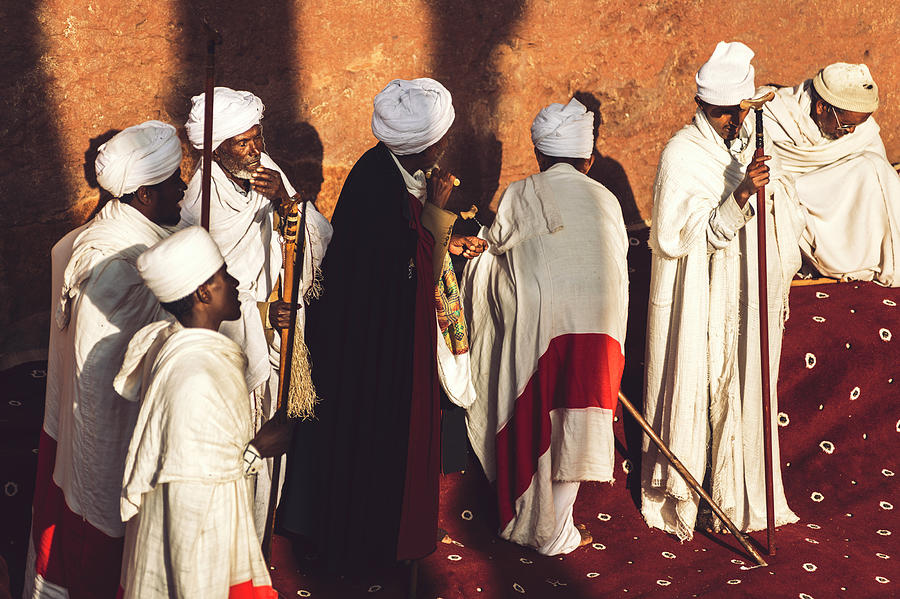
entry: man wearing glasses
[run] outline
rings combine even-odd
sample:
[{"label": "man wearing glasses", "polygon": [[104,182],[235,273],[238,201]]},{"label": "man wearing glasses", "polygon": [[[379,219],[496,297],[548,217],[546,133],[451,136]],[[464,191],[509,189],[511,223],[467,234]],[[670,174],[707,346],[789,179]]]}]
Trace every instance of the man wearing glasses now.
[{"label": "man wearing glasses", "polygon": [[879,127],[871,116],[879,106],[878,88],[865,64],[834,63],[820,70],[816,76],[795,87],[767,88],[776,92],[776,98],[765,105],[765,130],[784,169],[795,176],[798,195],[806,215],[806,227],[800,242],[808,264],[823,275],[844,280],[873,280],[887,286],[900,286],[900,179],[887,158]]}]

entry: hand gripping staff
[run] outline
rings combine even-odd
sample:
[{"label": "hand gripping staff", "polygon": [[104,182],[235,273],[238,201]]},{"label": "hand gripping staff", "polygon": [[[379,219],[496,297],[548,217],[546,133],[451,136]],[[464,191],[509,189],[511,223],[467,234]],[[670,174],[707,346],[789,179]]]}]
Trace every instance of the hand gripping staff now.
[{"label": "hand gripping staff", "polygon": [[[300,292],[300,283],[302,276],[305,252],[307,200],[294,200],[286,210],[283,223],[284,251],[284,280],[283,301],[292,305],[303,301]],[[297,314],[296,309],[291,309],[288,327],[280,331],[281,337],[277,410],[272,418],[285,418],[289,416],[287,408],[290,402],[291,376],[293,364]],[[280,484],[281,456],[273,458],[272,476],[267,515],[262,547],[265,560],[270,563],[272,538],[274,531],[274,521]],[[302,201],[302,211],[298,208]],[[311,413],[302,417],[310,417]]]},{"label": "hand gripping staff", "polygon": [[[760,346],[761,385],[763,414],[763,433],[767,528],[767,555],[775,555],[774,532],[774,496],[770,377],[770,366],[771,356],[769,350],[768,321],[767,266],[767,235],[765,193],[765,185],[757,189],[757,203],[756,212],[757,220],[758,291]],[[762,106],[774,97],[774,92],[770,92],[758,99],[741,101],[741,109],[754,108],[756,123],[756,143],[755,158],[764,155],[764,139]]]}]

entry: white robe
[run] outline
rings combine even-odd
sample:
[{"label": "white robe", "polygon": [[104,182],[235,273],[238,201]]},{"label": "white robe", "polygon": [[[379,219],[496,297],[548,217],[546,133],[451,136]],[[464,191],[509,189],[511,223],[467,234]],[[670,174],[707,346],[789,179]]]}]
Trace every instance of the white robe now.
[{"label": "white robe", "polygon": [[900,287],[900,178],[887,159],[879,127],[872,116],[852,132],[834,140],[824,137],[810,114],[812,84],[808,80],[793,88],[762,88],[759,92],[776,91],[775,99],[765,105],[765,129],[786,172],[795,175],[798,196],[806,216],[806,226],[800,243],[802,251],[822,275],[846,280],[873,280],[885,286]]},{"label": "white robe", "polygon": [[53,349],[68,354],[60,361],[72,365],[69,380],[58,381],[57,397],[49,403],[45,417],[47,433],[58,441],[53,481],[64,491],[68,506],[106,534],[115,537],[123,536],[124,527],[119,518],[117,504],[125,453],[137,412],[135,406],[124,401],[113,391],[112,382],[131,336],[144,325],[165,317],[165,312],[137,273],[134,262],[141,253],[169,234],[166,230],[150,221],[135,209],[114,199],[109,202],[75,240],[71,257],[65,271],[56,316],[57,328],[66,330],[72,345]]},{"label": "white robe", "polygon": [[[112,383],[132,334],[146,324],[164,318],[166,314],[133,266],[138,255],[169,234],[167,230],[150,221],[132,207],[113,199],[87,224],[69,233],[52,250],[52,286],[53,300],[43,432],[55,445],[55,461],[49,465],[53,473],[39,473],[38,479],[50,477],[65,499],[65,508],[108,537],[121,538],[125,531],[117,508],[125,457],[138,409],[114,392]],[[80,584],[84,581],[46,579],[37,565],[58,562],[58,554],[63,552],[60,513],[37,513],[57,509],[43,499],[35,502],[34,523],[43,523],[44,528],[33,530],[26,566],[25,597],[64,597],[68,584]],[[109,547],[95,547],[94,562],[108,555]],[[78,576],[77,572],[66,569],[64,576]],[[118,561],[104,567],[118,569]]]},{"label": "white robe", "polygon": [[[246,383],[253,396],[254,427],[258,427],[273,414],[277,406],[278,369],[280,360],[280,336],[276,333],[271,344],[267,342],[258,302],[268,301],[279,278],[283,263],[281,236],[273,228],[274,205],[268,198],[252,190],[245,195],[240,192],[215,161],[211,170],[210,233],[225,258],[229,273],[238,280],[238,290],[241,303],[241,318],[236,321],[224,322],[219,331],[240,345],[247,356]],[[323,258],[332,234],[331,224],[312,206],[308,206],[301,297],[313,284],[316,270]],[[201,224],[201,164],[190,181],[181,208],[182,224]],[[256,494],[256,519],[261,539],[267,514],[271,474],[271,460],[267,460],[267,466],[259,473]],[[285,175],[267,154],[261,154],[261,165],[280,172],[287,193],[292,196],[296,193]],[[305,323],[305,310],[302,304],[296,315],[298,331],[302,331]]]},{"label": "white robe", "polygon": [[122,520],[127,522],[122,574],[124,598],[227,597],[237,587],[250,591],[247,596],[276,598],[258,542],[253,517],[253,480],[244,473],[243,453],[254,432],[244,374],[246,359],[240,347],[218,332],[197,328],[183,328],[177,321],[147,326],[134,336],[116,382],[117,389],[140,410],[126,460],[120,502]]},{"label": "white robe", "polygon": [[[468,436],[489,480],[496,482],[502,537],[547,554],[566,553],[578,547],[581,537],[571,518],[579,481],[612,481],[614,441],[612,422],[623,367],[628,295],[627,238],[619,203],[603,186],[562,162],[545,171],[510,185],[502,197],[494,224],[481,232],[490,244],[487,251],[467,264],[462,284],[465,312],[470,328],[473,377],[477,400],[467,409]],[[536,428],[544,433],[531,435]]]},{"label": "white robe", "polygon": [[[741,210],[731,194],[743,178],[755,148],[730,151],[699,109],[692,123],[675,134],[661,155],[655,186],[650,246],[653,252],[648,318],[644,416],[698,481],[702,481],[709,463],[711,496],[741,530],[758,530],[766,527],[758,316],[755,194]],[[767,190],[767,262],[770,362],[776,525],[797,521],[787,505],[781,481],[777,433],[777,376],[790,281],[801,264],[797,240],[803,223],[790,178],[779,177],[777,161],[771,161],[772,176]],[[648,524],[687,539],[692,538],[699,498],[646,436],[642,448],[642,513]],[[752,139],[754,117],[750,114],[740,133],[744,143]]]}]

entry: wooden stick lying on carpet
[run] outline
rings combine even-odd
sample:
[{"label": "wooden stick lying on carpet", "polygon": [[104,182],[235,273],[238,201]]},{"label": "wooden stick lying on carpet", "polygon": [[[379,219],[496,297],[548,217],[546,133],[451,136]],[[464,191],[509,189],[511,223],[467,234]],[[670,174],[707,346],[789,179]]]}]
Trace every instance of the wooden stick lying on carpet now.
[{"label": "wooden stick lying on carpet", "polygon": [[623,406],[635,419],[644,431],[650,438],[694,491],[700,495],[710,506],[713,511],[722,521],[730,532],[753,559],[761,566],[769,565],[752,546],[746,537],[742,534],[719,506],[715,503],[711,497],[702,487],[683,464],[671,451],[643,417],[620,390],[618,397]]}]

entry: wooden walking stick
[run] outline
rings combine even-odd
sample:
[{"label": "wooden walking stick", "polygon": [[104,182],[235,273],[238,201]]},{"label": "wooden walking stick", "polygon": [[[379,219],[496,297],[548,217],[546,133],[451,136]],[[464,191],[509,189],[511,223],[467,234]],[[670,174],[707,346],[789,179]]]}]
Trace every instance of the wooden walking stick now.
[{"label": "wooden walking stick", "polygon": [[[305,238],[307,202],[302,200],[302,212],[299,208],[299,203],[295,200],[286,211],[283,230],[284,250],[283,301],[293,306],[303,301],[300,295],[300,283],[302,276],[305,251]],[[281,336],[277,408],[273,418],[285,418],[290,388],[293,354],[296,330],[296,309],[292,309],[288,327],[280,331]],[[281,456],[273,458],[272,476],[262,549],[266,561],[270,563],[272,538],[274,533],[274,521],[280,484]]]},{"label": "wooden walking stick", "polygon": [[[760,352],[764,459],[767,524],[767,555],[775,555],[774,491],[771,409],[770,376],[770,360],[768,329],[767,256],[767,234],[765,192],[765,185],[757,189],[757,205],[756,209],[757,223],[759,329]],[[764,155],[763,119],[762,106],[774,97],[774,93],[770,92],[760,99],[741,101],[741,109],[754,108],[756,123],[756,147],[754,159]]]},{"label": "wooden walking stick", "polygon": [[210,228],[211,163],[212,159],[213,109],[215,70],[215,46],[221,42],[221,35],[209,25],[207,18],[202,18],[202,23],[207,33],[207,51],[204,122],[201,183],[201,226],[209,232]]},{"label": "wooden walking stick", "polygon": [[754,548],[745,535],[741,532],[697,481],[683,464],[666,445],[664,441],[659,437],[649,424],[620,390],[618,394],[618,399],[623,406],[635,419],[648,436],[693,490],[708,503],[715,514],[725,525],[728,530],[738,541],[746,551],[759,566],[769,565]]}]

